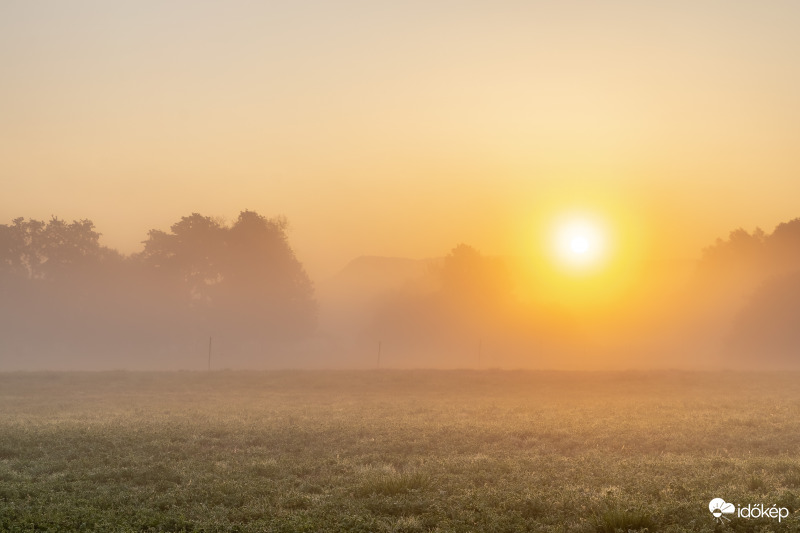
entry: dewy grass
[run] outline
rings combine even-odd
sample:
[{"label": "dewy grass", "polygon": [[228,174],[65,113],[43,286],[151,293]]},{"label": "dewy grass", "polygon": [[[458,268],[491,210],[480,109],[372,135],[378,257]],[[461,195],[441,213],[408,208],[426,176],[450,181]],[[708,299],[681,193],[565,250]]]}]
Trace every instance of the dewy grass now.
[{"label": "dewy grass", "polygon": [[367,480],[355,493],[360,496],[367,496],[373,494],[377,494],[387,496],[393,496],[413,491],[418,491],[426,489],[430,484],[430,479],[426,474],[417,472],[408,474],[382,474],[378,476]]},{"label": "dewy grass", "polygon": [[596,529],[598,533],[611,533],[635,531],[650,531],[655,527],[655,523],[649,515],[640,511],[634,511],[613,509],[604,512],[596,518]]},{"label": "dewy grass", "polygon": [[[204,373],[0,373],[0,531],[139,531],[261,532],[265,531],[468,532],[720,531],[800,531],[800,380],[796,374],[582,373],[492,371],[224,372]],[[782,523],[733,517],[731,524],[719,524],[707,508],[711,499],[789,508],[790,514]]]}]

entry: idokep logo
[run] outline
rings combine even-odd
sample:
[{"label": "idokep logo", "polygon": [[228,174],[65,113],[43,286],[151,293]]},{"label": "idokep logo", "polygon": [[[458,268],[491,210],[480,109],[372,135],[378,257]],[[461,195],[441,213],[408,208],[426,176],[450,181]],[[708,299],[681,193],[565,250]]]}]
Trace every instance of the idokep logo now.
[{"label": "idokep logo", "polygon": [[789,509],[785,507],[780,508],[775,504],[765,507],[764,504],[753,504],[745,506],[739,506],[738,511],[734,504],[726,502],[721,498],[714,498],[709,503],[709,510],[717,521],[721,523],[723,520],[730,521],[730,518],[723,515],[728,514],[734,514],[739,518],[777,518],[780,523],[783,519],[789,517]]},{"label": "idokep logo", "polygon": [[724,514],[733,514],[735,511],[735,506],[731,503],[727,503],[721,498],[713,498],[709,504],[709,510],[717,521],[721,523],[723,520],[730,521],[730,519],[724,516]]}]

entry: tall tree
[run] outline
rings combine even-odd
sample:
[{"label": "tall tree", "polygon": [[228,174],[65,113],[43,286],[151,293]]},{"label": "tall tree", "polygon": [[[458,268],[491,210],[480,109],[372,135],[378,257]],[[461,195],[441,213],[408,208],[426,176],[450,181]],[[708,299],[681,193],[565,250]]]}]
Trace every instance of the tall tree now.
[{"label": "tall tree", "polygon": [[209,217],[194,213],[171,225],[169,233],[159,230],[150,230],[141,258],[161,278],[170,282],[173,288],[187,297],[187,303],[198,305],[209,304],[212,298],[213,286],[221,281],[224,252],[224,236],[226,229],[218,222]]},{"label": "tall tree", "polygon": [[272,336],[281,333],[298,335],[308,331],[313,326],[316,316],[313,286],[303,267],[290,247],[286,233],[287,223],[283,218],[268,219],[251,211],[243,211],[236,222],[227,232],[225,243],[225,258],[220,297],[229,300],[228,308],[235,307],[241,310],[238,314],[239,324],[268,331]]},{"label": "tall tree", "polygon": [[156,230],[150,232],[140,259],[170,294],[175,294],[184,307],[194,314],[194,321],[210,329],[222,329],[243,339],[254,337],[271,339],[303,336],[314,328],[316,317],[312,283],[288,243],[285,219],[268,219],[251,211],[243,211],[232,226],[226,226],[211,218],[194,213],[171,226],[169,233]]}]

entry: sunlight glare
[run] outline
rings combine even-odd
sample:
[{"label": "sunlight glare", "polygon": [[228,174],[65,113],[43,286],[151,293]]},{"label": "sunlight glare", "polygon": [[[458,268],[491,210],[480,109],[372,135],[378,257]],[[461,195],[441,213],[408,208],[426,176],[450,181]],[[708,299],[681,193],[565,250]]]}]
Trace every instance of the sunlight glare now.
[{"label": "sunlight glare", "polygon": [[586,214],[572,214],[564,214],[554,223],[553,247],[556,262],[563,269],[584,272],[600,268],[606,259],[607,251],[607,233],[604,222],[598,217]]},{"label": "sunlight glare", "polygon": [[587,252],[589,248],[589,244],[588,240],[584,237],[579,236],[575,237],[571,240],[570,247],[572,251],[578,254],[582,254]]}]

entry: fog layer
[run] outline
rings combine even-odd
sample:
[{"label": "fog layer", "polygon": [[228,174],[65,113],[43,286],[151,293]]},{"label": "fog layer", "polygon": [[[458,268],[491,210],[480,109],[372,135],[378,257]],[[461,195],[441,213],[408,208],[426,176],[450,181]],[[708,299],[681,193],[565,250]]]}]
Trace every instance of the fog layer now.
[{"label": "fog layer", "polygon": [[312,283],[289,243],[286,220],[245,211],[231,224],[195,213],[181,218],[167,230],[153,229],[147,234],[142,252],[127,256],[100,245],[100,234],[91,221],[36,220],[19,218],[0,226],[0,370],[73,369],[369,368],[383,367],[596,369],[601,368],[795,368],[799,366],[800,328],[800,218],[781,224],[770,233],[738,229],[699,252],[687,278],[669,264],[639,271],[613,298],[583,306],[579,297],[560,299],[550,279],[537,279],[525,258],[491,257],[463,242],[429,260],[365,256],[354,259],[334,277]]}]

